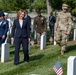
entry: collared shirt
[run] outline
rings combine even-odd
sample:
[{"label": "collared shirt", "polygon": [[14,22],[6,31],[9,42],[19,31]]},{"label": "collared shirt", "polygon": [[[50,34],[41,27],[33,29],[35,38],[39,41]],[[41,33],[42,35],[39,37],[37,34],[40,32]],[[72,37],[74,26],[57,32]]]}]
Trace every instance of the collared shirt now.
[{"label": "collared shirt", "polygon": [[21,29],[23,25],[23,21],[18,22],[20,23],[20,24]]}]

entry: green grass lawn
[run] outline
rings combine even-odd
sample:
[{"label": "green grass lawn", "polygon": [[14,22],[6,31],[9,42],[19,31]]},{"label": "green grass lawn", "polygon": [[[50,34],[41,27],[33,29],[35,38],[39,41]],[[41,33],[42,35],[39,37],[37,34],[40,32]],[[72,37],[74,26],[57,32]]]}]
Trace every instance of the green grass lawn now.
[{"label": "green grass lawn", "polygon": [[21,64],[20,64],[17,66],[16,67],[13,63],[14,59],[14,47],[12,46],[10,46],[10,60],[8,62],[4,63],[0,63],[0,75],[29,75],[33,74],[46,75],[56,75],[56,74],[53,69],[53,67],[57,61],[59,56],[60,60],[60,61],[62,65],[63,71],[64,72],[63,75],[67,75],[67,60],[69,56],[75,56],[76,54],[76,45],[67,46],[67,52],[63,55],[60,54],[60,49],[58,45],[55,46],[49,43],[48,43],[46,47],[46,49],[42,50],[41,51],[37,45],[31,46],[30,53],[30,62],[28,63],[23,62],[23,53],[21,49],[20,54],[20,60]]}]

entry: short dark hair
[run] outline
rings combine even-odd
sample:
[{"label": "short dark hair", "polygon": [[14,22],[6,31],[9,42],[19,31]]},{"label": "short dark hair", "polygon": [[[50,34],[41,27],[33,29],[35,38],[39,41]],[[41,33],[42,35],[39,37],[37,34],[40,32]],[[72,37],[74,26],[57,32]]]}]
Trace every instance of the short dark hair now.
[{"label": "short dark hair", "polygon": [[27,8],[26,10],[25,8],[25,13],[29,14],[28,13]]},{"label": "short dark hair", "polygon": [[53,12],[51,10],[50,15],[53,15]]},{"label": "short dark hair", "polygon": [[38,10],[37,8],[36,13],[39,13],[40,15],[41,12],[39,8]]}]

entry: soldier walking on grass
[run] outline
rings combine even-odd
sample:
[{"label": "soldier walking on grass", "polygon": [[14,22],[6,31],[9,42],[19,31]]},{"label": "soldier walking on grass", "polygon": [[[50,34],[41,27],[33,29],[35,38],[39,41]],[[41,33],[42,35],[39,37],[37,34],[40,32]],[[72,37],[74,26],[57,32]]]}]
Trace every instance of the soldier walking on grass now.
[{"label": "soldier walking on grass", "polygon": [[38,45],[40,45],[41,35],[44,34],[45,36],[46,32],[46,20],[44,16],[42,16],[40,10],[37,10],[37,15],[34,20],[34,30],[36,31],[37,35],[37,41]]},{"label": "soldier walking on grass", "polygon": [[68,12],[67,13],[68,5],[66,4],[62,4],[62,11],[58,13],[56,21],[55,30],[54,29],[55,35],[55,40],[57,43],[61,48],[61,54],[64,54],[64,52],[66,49],[67,42],[66,41],[68,35],[70,34],[72,26],[71,14]]}]

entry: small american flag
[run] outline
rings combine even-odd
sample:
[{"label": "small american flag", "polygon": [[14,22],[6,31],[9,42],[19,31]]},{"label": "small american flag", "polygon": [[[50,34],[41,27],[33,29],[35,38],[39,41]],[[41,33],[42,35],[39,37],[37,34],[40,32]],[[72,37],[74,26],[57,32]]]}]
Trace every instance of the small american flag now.
[{"label": "small american flag", "polygon": [[62,69],[60,61],[57,61],[57,62],[54,66],[53,68],[57,75],[62,75],[63,73],[63,69]]}]

